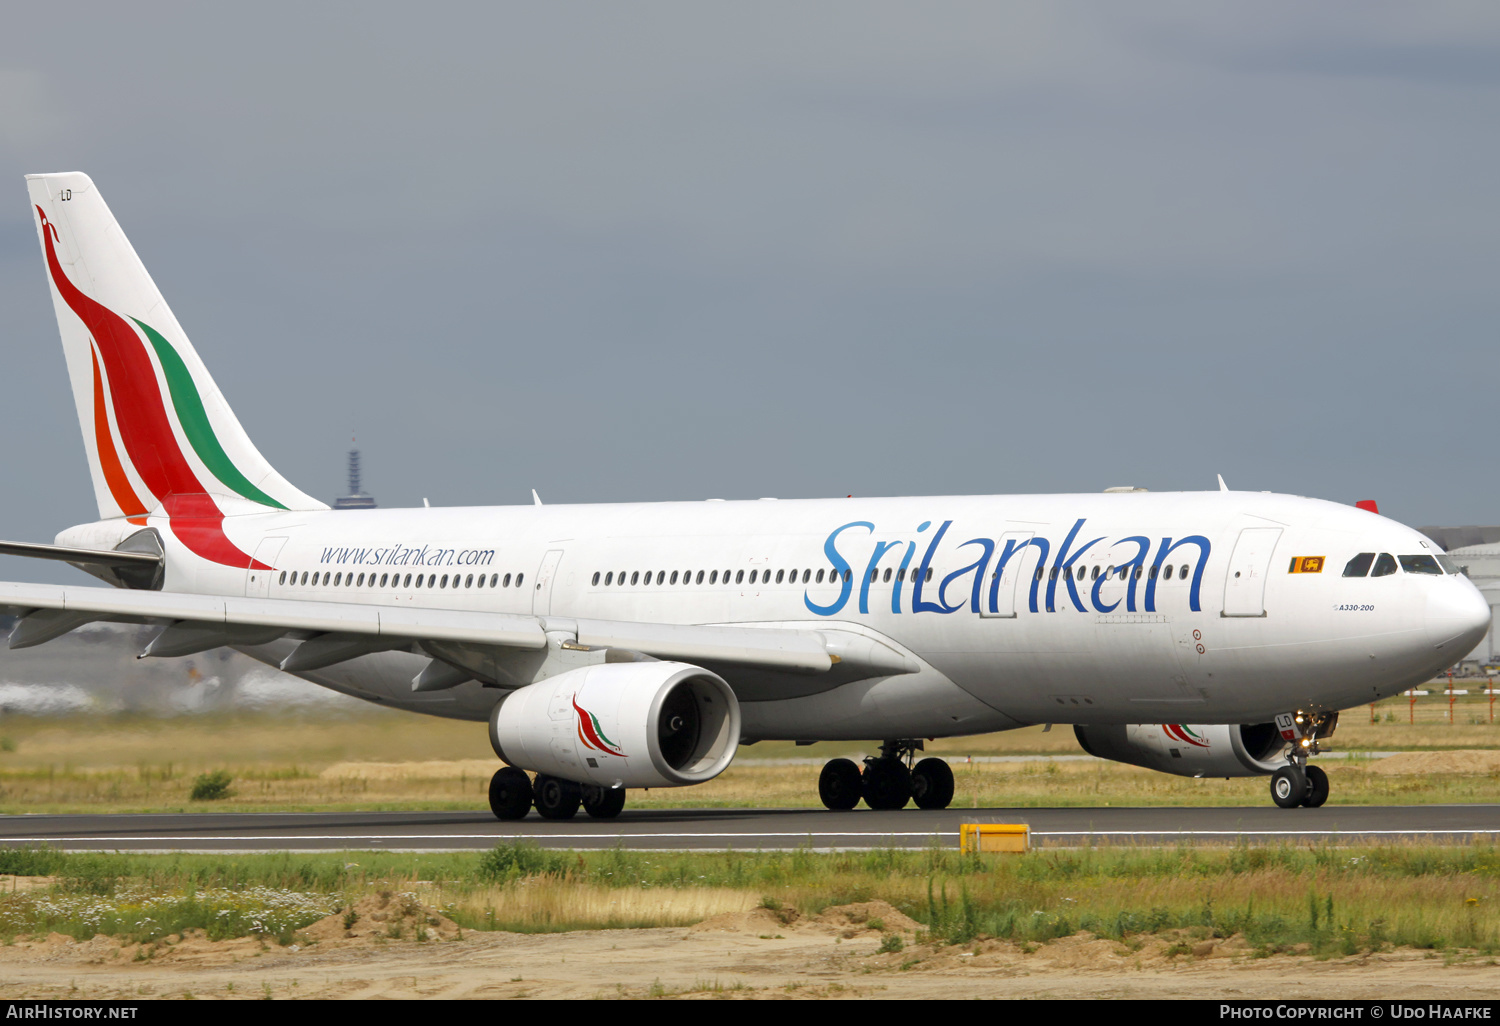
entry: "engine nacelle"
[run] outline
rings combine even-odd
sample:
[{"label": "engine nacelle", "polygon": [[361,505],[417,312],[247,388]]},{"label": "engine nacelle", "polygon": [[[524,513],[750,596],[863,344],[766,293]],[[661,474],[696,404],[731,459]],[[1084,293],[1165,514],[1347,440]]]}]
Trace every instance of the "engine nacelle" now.
[{"label": "engine nacelle", "polygon": [[1074,727],[1076,737],[1085,751],[1094,756],[1172,774],[1194,777],[1232,777],[1268,775],[1284,764],[1278,757],[1287,744],[1273,723],[1246,725],[1194,725],[1176,724],[1080,725]]},{"label": "engine nacelle", "polygon": [[490,717],[490,737],[496,754],[513,766],[581,783],[613,787],[661,787],[699,784],[714,778],[730,764],[740,739],[741,717],[737,700],[725,680],[701,668],[680,662],[651,661],[602,664],[575,669],[514,691],[498,704]]}]

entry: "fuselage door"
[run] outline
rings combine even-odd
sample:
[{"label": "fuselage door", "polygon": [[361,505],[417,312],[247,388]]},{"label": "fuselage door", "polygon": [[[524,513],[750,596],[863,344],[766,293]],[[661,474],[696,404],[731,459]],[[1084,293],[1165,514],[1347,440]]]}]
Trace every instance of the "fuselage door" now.
[{"label": "fuselage door", "polygon": [[551,611],[552,592],[559,564],[564,554],[563,550],[549,550],[545,555],[537,574],[533,592],[532,615],[548,615]]},{"label": "fuselage door", "polygon": [[1227,571],[1222,615],[1226,617],[1265,617],[1264,596],[1266,577],[1282,528],[1243,528],[1236,542]]},{"label": "fuselage door", "polygon": [[269,537],[262,539],[255,551],[254,562],[273,569],[259,569],[253,566],[247,572],[245,593],[247,597],[268,597],[272,578],[280,552],[287,540],[286,536],[280,537]]},{"label": "fuselage door", "polygon": [[980,606],[981,616],[992,618],[1014,618],[1016,614],[1015,598],[1021,577],[1028,577],[1026,556],[1033,548],[1028,544],[1035,533],[1031,531],[1016,531],[1006,533],[998,540],[996,562],[1009,550],[1010,554],[1002,570],[992,570],[981,594]]}]

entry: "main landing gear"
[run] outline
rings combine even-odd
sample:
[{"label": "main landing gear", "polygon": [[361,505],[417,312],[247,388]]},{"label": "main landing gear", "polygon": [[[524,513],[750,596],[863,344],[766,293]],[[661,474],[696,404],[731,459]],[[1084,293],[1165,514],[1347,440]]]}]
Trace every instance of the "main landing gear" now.
[{"label": "main landing gear", "polygon": [[913,763],[916,752],[922,750],[922,741],[914,739],[891,739],[882,744],[880,757],[866,757],[863,771],[850,759],[834,759],[824,765],[819,782],[819,797],[829,810],[851,810],[863,799],[870,809],[891,810],[904,808],[911,800],[922,809],[944,809],[951,803],[954,793],[954,778],[951,768],[941,759],[929,757]]},{"label": "main landing gear", "polygon": [[1271,797],[1277,806],[1283,808],[1307,807],[1314,808],[1322,806],[1329,797],[1330,783],[1326,772],[1316,765],[1309,765],[1308,758],[1320,751],[1319,741],[1332,735],[1337,724],[1338,713],[1311,714],[1299,712],[1277,715],[1277,725],[1283,736],[1292,742],[1287,764],[1273,772],[1270,782]]},{"label": "main landing gear", "polygon": [[489,789],[490,806],[496,818],[502,820],[519,820],[526,817],[533,805],[543,818],[555,820],[571,819],[581,807],[591,818],[610,819],[619,815],[625,804],[625,787],[607,788],[595,785],[583,785],[539,773],[533,781],[525,772],[513,767],[503,767],[493,775]]}]

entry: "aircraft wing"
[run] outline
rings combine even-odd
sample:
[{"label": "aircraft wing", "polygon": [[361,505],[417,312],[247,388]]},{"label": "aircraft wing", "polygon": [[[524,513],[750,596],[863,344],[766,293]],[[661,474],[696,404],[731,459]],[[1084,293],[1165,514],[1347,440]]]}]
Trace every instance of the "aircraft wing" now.
[{"label": "aircraft wing", "polygon": [[[20,617],[9,638],[10,649],[39,645],[91,622],[154,623],[163,627],[141,656],[183,656],[226,645],[260,645],[286,638],[298,642],[280,664],[288,672],[309,671],[374,652],[410,648],[457,667],[474,665],[475,652],[485,652],[489,660],[548,649],[548,634],[561,635],[564,647],[584,651],[606,649],[652,657],[784,673],[822,674],[841,664],[840,678],[916,672],[919,667],[913,659],[877,641],[846,631],[707,625],[675,625],[342,603],[0,582],[0,611]],[[450,686],[455,674],[433,674],[423,689]],[[492,674],[503,685],[506,673]]]}]

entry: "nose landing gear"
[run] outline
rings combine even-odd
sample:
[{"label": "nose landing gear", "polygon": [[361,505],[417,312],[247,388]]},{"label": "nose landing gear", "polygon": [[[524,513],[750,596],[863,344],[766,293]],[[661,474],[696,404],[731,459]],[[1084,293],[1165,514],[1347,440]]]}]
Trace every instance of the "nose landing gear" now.
[{"label": "nose landing gear", "polygon": [[1319,741],[1332,735],[1337,724],[1338,712],[1312,714],[1300,712],[1277,715],[1277,725],[1286,739],[1292,742],[1287,764],[1271,775],[1270,789],[1273,802],[1280,808],[1321,807],[1330,795],[1330,781],[1324,769],[1308,763],[1308,757],[1320,753]]},{"label": "nose landing gear", "polygon": [[911,800],[922,809],[944,809],[951,803],[954,792],[954,779],[950,766],[941,759],[928,757],[912,765],[916,752],[922,750],[923,742],[918,739],[892,739],[882,743],[880,756],[866,758],[864,772],[850,759],[835,759],[824,765],[819,782],[819,796],[827,809],[851,810],[862,798],[870,809],[893,810],[904,808]]}]

